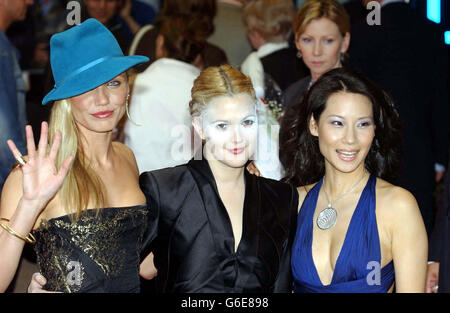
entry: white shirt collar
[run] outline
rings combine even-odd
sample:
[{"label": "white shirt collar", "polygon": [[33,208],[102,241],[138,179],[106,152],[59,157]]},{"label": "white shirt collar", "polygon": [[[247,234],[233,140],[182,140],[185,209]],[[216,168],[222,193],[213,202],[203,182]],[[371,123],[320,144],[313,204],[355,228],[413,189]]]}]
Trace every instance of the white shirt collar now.
[{"label": "white shirt collar", "polygon": [[283,42],[281,43],[267,43],[262,46],[258,49],[257,54],[259,58],[262,58],[274,52],[288,47],[289,46],[288,42]]}]

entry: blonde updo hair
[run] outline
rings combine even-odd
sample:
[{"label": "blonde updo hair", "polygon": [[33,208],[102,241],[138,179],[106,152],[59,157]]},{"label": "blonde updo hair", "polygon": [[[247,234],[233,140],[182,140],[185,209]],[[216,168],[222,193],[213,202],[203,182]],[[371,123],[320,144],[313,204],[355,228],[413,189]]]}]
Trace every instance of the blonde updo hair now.
[{"label": "blonde updo hair", "polygon": [[295,9],[292,0],[255,0],[247,3],[243,10],[243,15],[244,23],[249,30],[257,30],[265,40],[269,42],[279,43],[287,40],[292,32],[292,24],[295,13]]},{"label": "blonde updo hair", "polygon": [[350,33],[350,18],[344,7],[336,0],[309,0],[303,4],[297,12],[294,19],[293,25],[293,29],[295,36],[295,40],[297,41],[299,37],[305,30],[308,24],[313,20],[323,18],[327,18],[336,24],[343,37],[346,33]]},{"label": "blonde updo hair", "polygon": [[213,98],[221,96],[232,96],[240,94],[248,94],[256,103],[256,98],[251,79],[232,66],[228,65],[223,65],[216,67],[209,67],[201,72],[199,76],[195,79],[194,84],[191,90],[191,100],[189,104],[191,117],[196,117],[201,115],[201,113],[207,106]]}]

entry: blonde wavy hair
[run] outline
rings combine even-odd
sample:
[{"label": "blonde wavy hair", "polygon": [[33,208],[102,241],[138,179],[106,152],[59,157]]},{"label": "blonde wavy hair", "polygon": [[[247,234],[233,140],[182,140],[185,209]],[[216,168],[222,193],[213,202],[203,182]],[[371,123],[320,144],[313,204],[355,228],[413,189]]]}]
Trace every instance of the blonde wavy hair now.
[{"label": "blonde wavy hair", "polygon": [[81,145],[81,133],[79,132],[72,114],[70,100],[64,99],[55,101],[51,111],[49,125],[49,136],[50,142],[53,142],[56,131],[60,131],[62,138],[61,145],[57,155],[56,163],[56,167],[59,168],[64,160],[69,156],[74,156],[74,159],[66,177],[58,193],[61,203],[68,214],[75,212],[75,217],[70,216],[72,221],[78,220],[82,212],[87,210],[90,205],[97,209],[103,207],[105,203],[105,190],[103,182],[90,165],[89,161]]},{"label": "blonde wavy hair", "polygon": [[209,67],[201,72],[199,76],[195,79],[194,84],[191,90],[191,100],[189,104],[190,112],[191,116],[194,117],[200,116],[202,111],[204,110],[213,98],[221,96],[232,96],[244,93],[247,94],[256,102],[256,98],[251,79],[232,66],[228,65],[223,65],[216,67]]}]

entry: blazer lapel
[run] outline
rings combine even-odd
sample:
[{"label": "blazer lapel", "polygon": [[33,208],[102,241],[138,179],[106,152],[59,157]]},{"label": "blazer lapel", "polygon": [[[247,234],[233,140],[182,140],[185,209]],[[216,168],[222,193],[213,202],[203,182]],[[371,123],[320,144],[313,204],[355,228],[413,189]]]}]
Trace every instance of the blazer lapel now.
[{"label": "blazer lapel", "polygon": [[258,250],[259,240],[260,200],[260,192],[256,177],[250,174],[245,169],[245,193],[243,213],[243,222],[242,237],[235,254],[234,251],[234,240],[232,228],[228,213],[220,197],[214,177],[207,161],[203,159],[201,160],[191,160],[188,164],[193,176],[197,183],[201,194],[214,240],[217,254],[220,257],[233,259],[241,265],[246,270],[240,271],[235,286],[244,287],[249,274],[251,273],[256,260]]},{"label": "blazer lapel", "polygon": [[224,257],[233,252],[234,248],[233,244],[233,234],[228,214],[220,198],[212,172],[206,160],[202,159],[203,160],[192,160],[187,164],[198,186],[204,205],[205,210],[208,218],[211,231],[213,236],[217,254]]}]

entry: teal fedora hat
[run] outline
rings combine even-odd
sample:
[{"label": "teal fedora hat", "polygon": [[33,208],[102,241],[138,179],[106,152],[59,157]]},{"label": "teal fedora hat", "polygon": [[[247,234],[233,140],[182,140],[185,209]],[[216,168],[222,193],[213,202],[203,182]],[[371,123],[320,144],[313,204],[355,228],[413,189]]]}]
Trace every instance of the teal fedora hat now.
[{"label": "teal fedora hat", "polygon": [[52,101],[63,99],[79,95],[95,88],[109,81],[123,72],[136,65],[149,61],[148,57],[135,55],[131,56],[125,56],[112,33],[101,23],[95,19],[91,18],[78,25],[73,27],[65,31],[52,36],[50,42],[50,59],[52,71],[55,82],[55,87],[42,99],[42,104],[44,105]]}]

